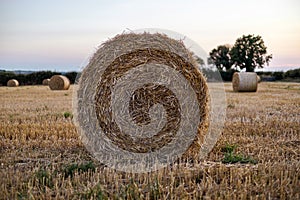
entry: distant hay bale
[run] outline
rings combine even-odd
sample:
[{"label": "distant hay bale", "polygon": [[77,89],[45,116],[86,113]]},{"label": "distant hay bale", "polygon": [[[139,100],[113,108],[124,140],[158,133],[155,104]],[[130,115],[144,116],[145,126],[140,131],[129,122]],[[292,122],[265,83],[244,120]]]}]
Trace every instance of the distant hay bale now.
[{"label": "distant hay bale", "polygon": [[233,90],[236,92],[255,92],[257,91],[258,81],[257,74],[253,72],[240,72],[242,73],[235,72],[232,79]]},{"label": "distant hay bale", "polygon": [[52,76],[49,82],[49,86],[51,90],[68,90],[70,86],[70,82],[68,78],[64,76],[60,75],[55,75],[53,76]]},{"label": "distant hay bale", "polygon": [[15,79],[12,79],[8,81],[7,84],[8,87],[18,87],[19,86],[19,82]]},{"label": "distant hay bale", "polygon": [[50,79],[45,79],[42,81],[42,85],[49,85]]},{"label": "distant hay bale", "polygon": [[[81,74],[77,95],[78,100],[76,108],[76,119],[81,131],[83,138],[90,138],[89,142],[93,143],[93,132],[99,133],[103,132],[112,143],[123,151],[134,153],[138,156],[160,150],[167,151],[164,147],[171,143],[178,132],[178,143],[174,148],[174,152],[181,148],[180,143],[187,141],[189,136],[193,138],[183,153],[181,158],[197,158],[201,151],[201,146],[208,131],[209,117],[208,103],[209,97],[207,83],[190,51],[184,46],[183,42],[175,40],[158,33],[153,34],[147,33],[137,34],[132,33],[119,35],[101,45]],[[151,124],[149,113],[152,107],[157,104],[162,105],[166,112],[166,125],[151,137],[131,136],[137,132],[139,126]],[[113,116],[120,116],[114,112],[114,106],[123,111],[119,114],[128,113],[132,120],[139,125],[136,129],[131,129],[136,126],[125,122],[122,130]],[[193,92],[193,97],[186,95],[189,86]],[[122,101],[114,104],[113,95],[118,96],[114,99]],[[198,118],[193,123],[193,118],[196,111]],[[125,102],[128,97],[128,93],[132,95],[129,102]],[[190,128],[195,131],[195,135],[191,136]],[[105,144],[97,144],[97,146],[108,146]],[[182,77],[186,82],[177,80]],[[117,85],[124,80],[124,85]],[[88,149],[92,144],[86,143]],[[160,125],[161,119],[154,128]],[[98,141],[105,143],[107,139]],[[175,78],[172,73],[178,74]],[[144,78],[150,76],[151,80]],[[184,86],[176,86],[180,83]],[[111,153],[118,152],[110,150]],[[98,151],[97,155],[101,155]]]}]

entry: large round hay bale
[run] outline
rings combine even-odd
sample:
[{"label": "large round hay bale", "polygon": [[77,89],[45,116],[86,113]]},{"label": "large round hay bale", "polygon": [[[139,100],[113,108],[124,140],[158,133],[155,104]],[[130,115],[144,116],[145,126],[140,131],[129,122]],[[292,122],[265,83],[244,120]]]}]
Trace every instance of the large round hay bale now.
[{"label": "large round hay bale", "polygon": [[117,36],[101,45],[81,74],[74,104],[74,118],[86,148],[96,156],[101,162],[105,162],[109,166],[124,170],[130,168],[139,171],[153,167],[148,162],[166,163],[179,158],[197,158],[201,152],[201,148],[208,129],[209,120],[208,103],[209,99],[208,88],[206,81],[190,51],[184,46],[183,42],[171,38],[162,34],[141,33],[141,34],[130,33]]},{"label": "large round hay bale", "polygon": [[255,92],[257,91],[258,83],[257,74],[253,72],[239,72],[241,73],[235,72],[233,75],[232,81],[233,89],[236,92]]},{"label": "large round hay bale", "polygon": [[42,85],[46,85],[45,86],[49,85],[50,79],[45,79],[42,81]]},{"label": "large round hay bale", "polygon": [[12,79],[8,81],[7,84],[8,87],[18,87],[19,86],[19,82],[15,79]]},{"label": "large round hay bale", "polygon": [[55,75],[53,76],[52,76],[49,82],[49,86],[51,90],[68,90],[70,86],[70,82],[68,78],[64,76],[60,75]]}]

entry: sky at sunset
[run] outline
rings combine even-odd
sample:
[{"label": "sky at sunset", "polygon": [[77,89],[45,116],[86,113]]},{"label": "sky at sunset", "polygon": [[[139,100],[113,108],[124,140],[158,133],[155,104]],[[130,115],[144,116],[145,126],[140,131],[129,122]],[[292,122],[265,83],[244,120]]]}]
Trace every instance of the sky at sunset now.
[{"label": "sky at sunset", "polygon": [[0,0],[0,69],[13,70],[44,70],[67,71],[77,70],[100,43],[127,29],[132,30],[144,28],[156,28],[172,30],[187,36],[203,48],[207,53],[212,49],[221,44],[234,44],[235,40],[245,34],[261,35],[268,49],[268,53],[273,54],[273,59],[270,63],[270,67],[300,66],[300,0],[275,0],[271,1],[263,0],[242,1],[238,0],[213,0],[209,1],[195,0],[150,0],[145,1],[141,0],[81,0]]}]

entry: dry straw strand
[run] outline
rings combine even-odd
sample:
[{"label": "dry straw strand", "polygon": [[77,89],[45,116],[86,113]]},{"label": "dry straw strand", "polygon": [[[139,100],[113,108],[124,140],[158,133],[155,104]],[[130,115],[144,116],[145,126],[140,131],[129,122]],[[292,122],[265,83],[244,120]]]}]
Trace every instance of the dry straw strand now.
[{"label": "dry straw strand", "polygon": [[7,84],[8,87],[18,87],[19,86],[19,82],[15,79],[12,79],[8,81]]},{"label": "dry straw strand", "polygon": [[50,79],[45,79],[42,81],[42,85],[47,85],[45,86],[49,85]]},{"label": "dry straw strand", "polygon": [[232,81],[233,90],[236,92],[257,92],[258,82],[257,74],[253,72],[239,72],[241,73],[235,72],[233,76]]},{"label": "dry straw strand", "polygon": [[49,86],[51,90],[68,90],[70,86],[70,82],[68,78],[64,76],[60,75],[55,75],[53,76],[52,76],[49,82]]}]

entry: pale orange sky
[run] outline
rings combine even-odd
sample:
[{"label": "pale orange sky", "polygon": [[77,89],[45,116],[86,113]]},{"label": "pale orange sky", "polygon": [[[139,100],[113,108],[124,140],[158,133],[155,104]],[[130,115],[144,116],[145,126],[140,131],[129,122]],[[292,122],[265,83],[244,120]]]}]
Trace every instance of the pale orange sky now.
[{"label": "pale orange sky", "polygon": [[37,1],[31,0],[1,0],[0,5],[0,69],[28,69],[43,70],[47,69],[60,71],[77,70],[81,64],[100,43],[127,29],[156,28],[172,30],[185,35],[196,42],[208,53],[212,49],[221,44],[233,44],[237,38],[245,34],[261,35],[269,51],[274,56],[269,66],[300,66],[300,1],[294,0],[271,1],[263,0],[241,1],[236,0],[220,1],[173,0],[161,1],[155,0],[147,1],[137,0],[119,1],[99,0],[75,1],[68,0],[64,1],[52,0]]}]

